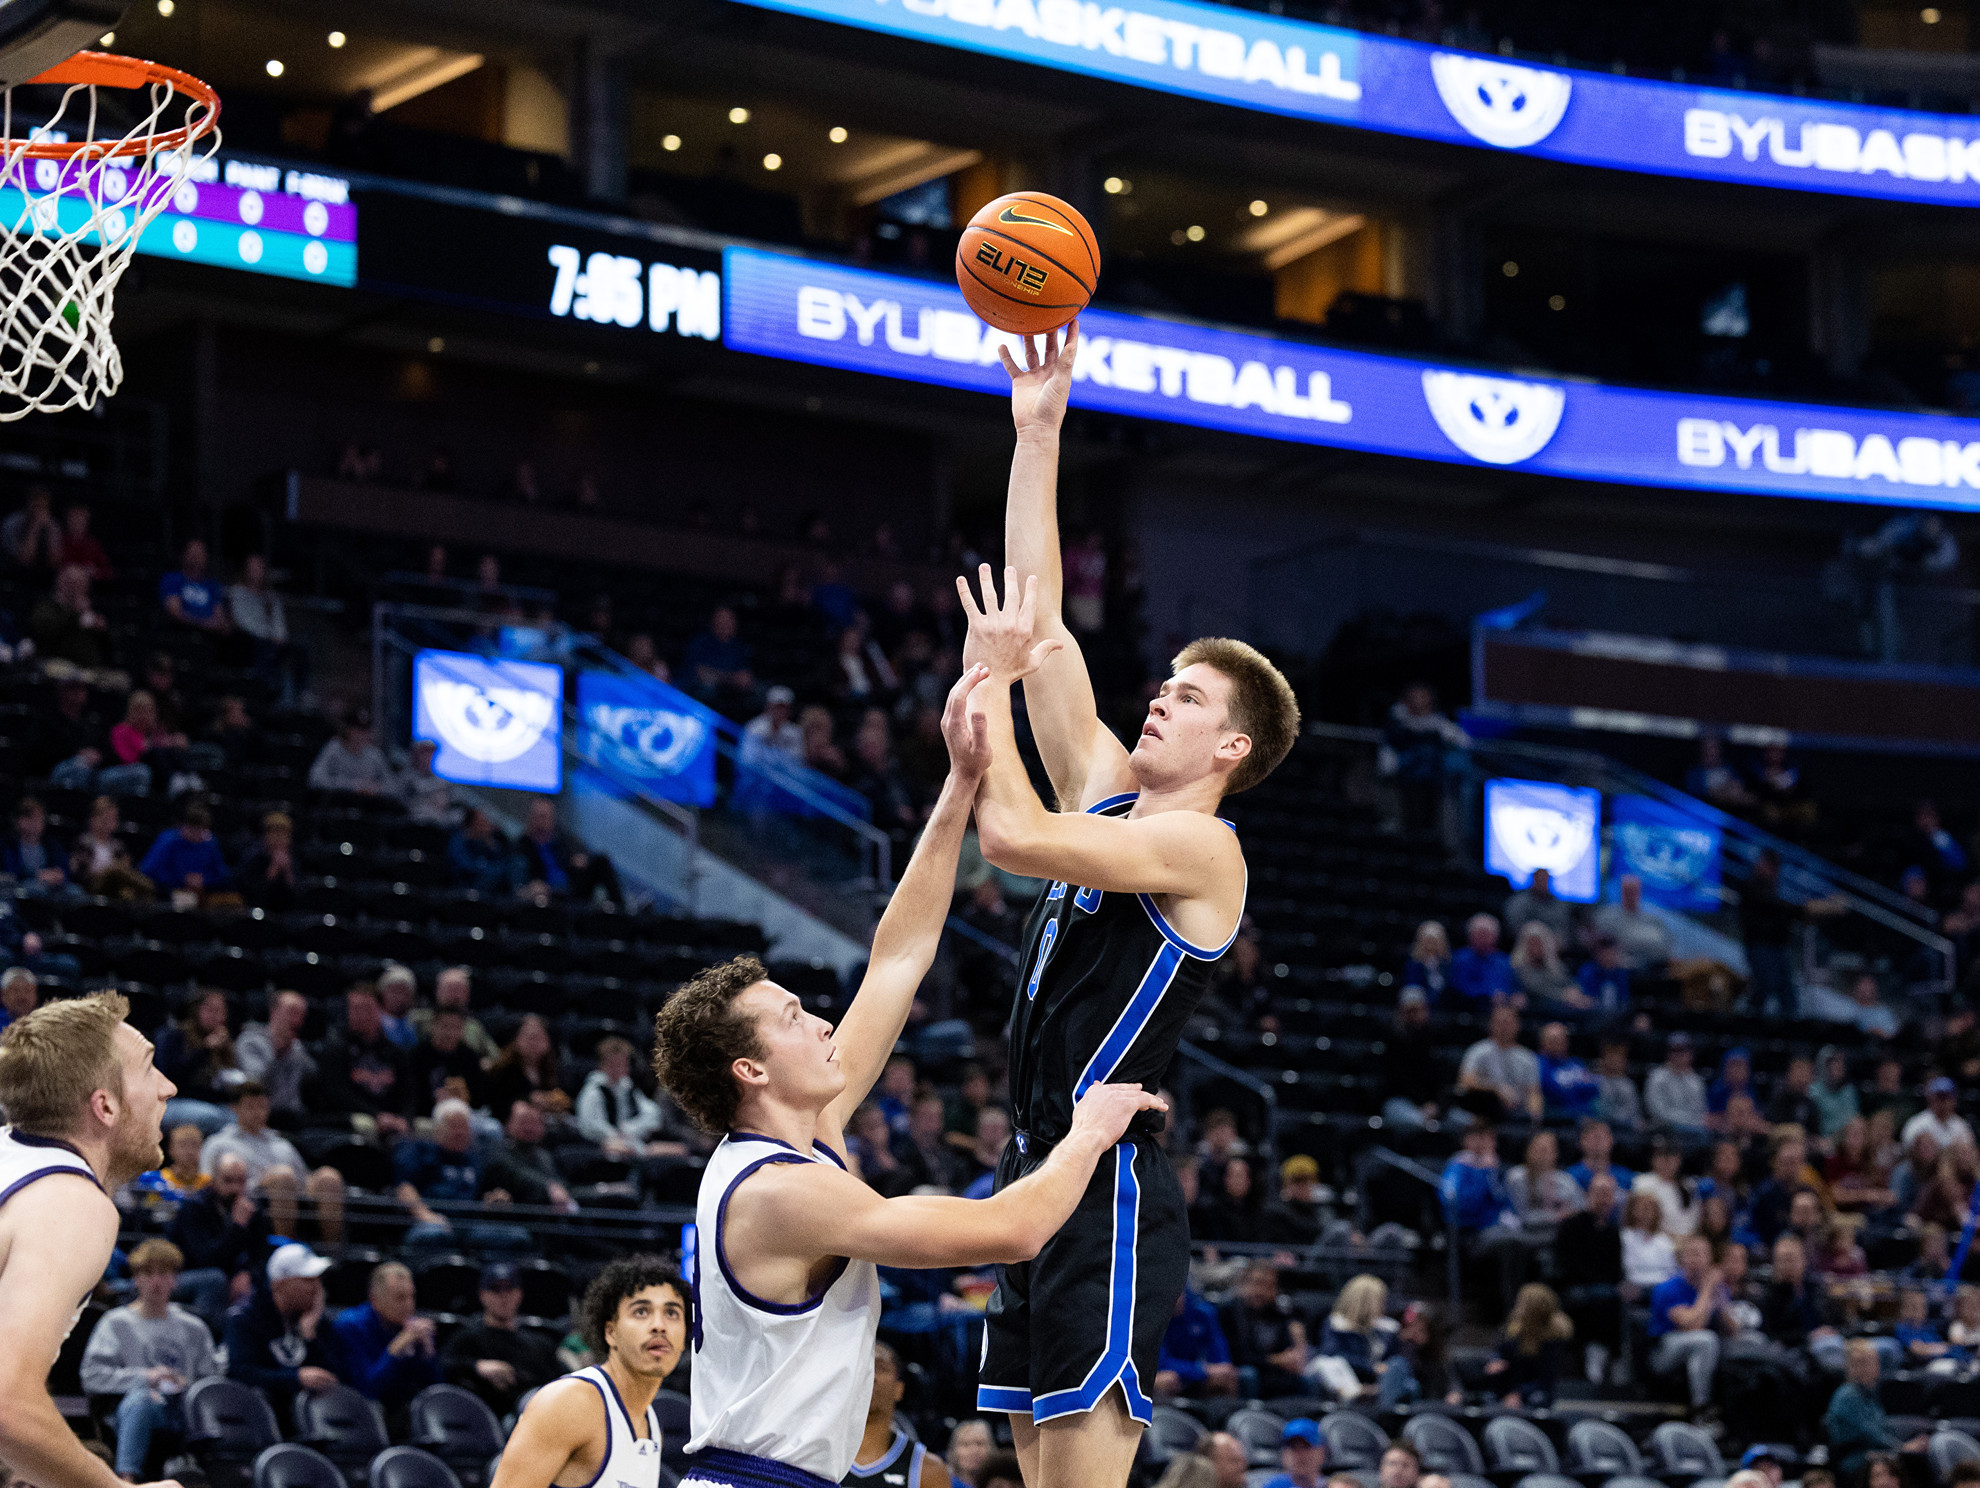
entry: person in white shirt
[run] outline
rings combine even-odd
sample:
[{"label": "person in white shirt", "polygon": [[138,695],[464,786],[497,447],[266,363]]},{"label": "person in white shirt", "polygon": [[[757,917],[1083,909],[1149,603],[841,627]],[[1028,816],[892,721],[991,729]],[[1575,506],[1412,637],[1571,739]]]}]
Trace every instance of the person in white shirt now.
[{"label": "person in white shirt", "polygon": [[143,1471],[155,1434],[183,1429],[183,1393],[195,1381],[221,1373],[210,1332],[199,1316],[171,1302],[171,1294],[183,1266],[183,1253],[167,1239],[151,1238],[138,1245],[128,1257],[137,1299],[102,1316],[88,1340],[81,1366],[82,1385],[88,1395],[121,1396],[116,1413],[116,1470],[127,1481],[135,1481]]},{"label": "person in white shirt", "polygon": [[337,736],[325,743],[308,771],[307,784],[313,790],[353,792],[370,795],[384,794],[393,784],[391,768],[383,752],[373,741],[372,722],[368,710],[360,709],[348,716],[341,725]]},{"label": "person in white shirt", "polygon": [[299,1120],[307,1114],[303,1088],[317,1073],[316,1061],[304,1045],[301,1034],[309,1014],[309,1002],[300,992],[284,989],[274,994],[267,1022],[246,1024],[236,1042],[236,1059],[248,1080],[262,1084],[271,1098],[271,1108]]},{"label": "person in white shirt", "polygon": [[579,1131],[586,1139],[598,1143],[610,1157],[681,1156],[687,1152],[685,1143],[659,1139],[667,1118],[661,1105],[641,1090],[631,1076],[632,1047],[625,1039],[610,1035],[597,1046],[599,1065],[588,1075],[579,1092],[574,1108]]},{"label": "person in white shirt", "polygon": [[1662,1210],[1653,1194],[1635,1192],[1634,1187],[1625,1206],[1621,1240],[1624,1277],[1629,1284],[1647,1291],[1667,1280],[1677,1272],[1677,1256],[1671,1237],[1662,1231]]},{"label": "person in white shirt", "polygon": [[1675,1141],[1660,1135],[1653,1141],[1651,1170],[1637,1175],[1631,1184],[1630,1195],[1649,1194],[1658,1203],[1663,1232],[1675,1239],[1695,1233],[1698,1221],[1698,1205],[1694,1182],[1681,1176],[1682,1151]]},{"label": "person in white shirt", "polygon": [[1930,1134],[1942,1151],[1962,1141],[1971,1143],[1975,1140],[1972,1128],[1965,1119],[1956,1114],[1958,1085],[1949,1077],[1937,1076],[1926,1087],[1927,1108],[1910,1118],[1903,1127],[1899,1144],[1908,1152],[1917,1134],[1922,1132]]},{"label": "person in white shirt", "polygon": [[1639,876],[1626,873],[1619,881],[1619,900],[1602,906],[1595,911],[1592,922],[1595,933],[1613,938],[1621,954],[1623,963],[1632,972],[1654,971],[1669,961],[1674,950],[1671,929],[1662,919],[1642,906],[1642,885]]},{"label": "person in white shirt", "polygon": [[804,760],[804,732],[791,716],[796,696],[790,687],[779,685],[770,688],[765,694],[765,710],[744,727],[744,763],[779,763],[800,767]]},{"label": "person in white shirt", "polygon": [[346,1184],[338,1170],[326,1166],[312,1171],[289,1139],[268,1127],[271,1103],[266,1086],[249,1080],[234,1089],[234,1121],[205,1140],[200,1153],[200,1172],[211,1176],[226,1157],[238,1156],[247,1167],[249,1189],[267,1200],[271,1226],[276,1234],[296,1234],[298,1189],[314,1203],[317,1222],[326,1244],[342,1241]]}]

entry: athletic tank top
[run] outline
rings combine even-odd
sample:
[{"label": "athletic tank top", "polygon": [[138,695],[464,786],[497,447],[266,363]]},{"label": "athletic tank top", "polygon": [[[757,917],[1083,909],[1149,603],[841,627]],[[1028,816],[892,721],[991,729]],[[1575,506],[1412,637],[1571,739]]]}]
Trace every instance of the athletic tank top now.
[{"label": "athletic tank top", "polygon": [[842,1480],[843,1488],[921,1488],[922,1470],[927,1453],[925,1446],[897,1427],[886,1453],[873,1464],[862,1466],[854,1462]]},{"label": "athletic tank top", "polygon": [[644,1417],[645,1437],[637,1436],[629,1412],[617,1388],[602,1366],[593,1366],[573,1372],[568,1378],[584,1380],[600,1392],[607,1424],[607,1452],[593,1481],[594,1488],[659,1488],[662,1463],[661,1429],[656,1411],[649,1405]]},{"label": "athletic tank top", "polygon": [[723,1215],[737,1187],[767,1163],[840,1162],[821,1142],[810,1155],[766,1135],[731,1132],[708,1159],[698,1192],[696,1253],[691,1283],[694,1293],[690,1456],[710,1447],[770,1460],[836,1483],[846,1473],[861,1440],[873,1381],[873,1350],[881,1303],[877,1268],[869,1261],[840,1259],[826,1287],[805,1302],[788,1304],[761,1300],[744,1290],[729,1266]]},{"label": "athletic tank top", "polygon": [[[1198,947],[1183,939],[1165,920],[1152,895],[1091,890],[1057,881],[1045,889],[1026,926],[1010,1035],[1010,1088],[1016,1127],[1028,1137],[1055,1144],[1069,1131],[1075,1102],[1094,1083],[1138,1083],[1151,1090],[1159,1087],[1189,1019],[1209,986],[1213,964],[1228,948],[1237,931],[1218,947]],[[1138,797],[1130,792],[1088,807],[1088,814],[1125,817]],[[1161,1129],[1159,1112],[1142,1112],[1130,1132],[1151,1133]]]},{"label": "athletic tank top", "polygon": [[[12,1127],[0,1127],[0,1206],[21,1189],[43,1178],[59,1174],[76,1173],[100,1189],[100,1182],[88,1163],[74,1147],[59,1139],[17,1133]],[[62,1339],[65,1343],[90,1298],[87,1293],[78,1302]]]}]

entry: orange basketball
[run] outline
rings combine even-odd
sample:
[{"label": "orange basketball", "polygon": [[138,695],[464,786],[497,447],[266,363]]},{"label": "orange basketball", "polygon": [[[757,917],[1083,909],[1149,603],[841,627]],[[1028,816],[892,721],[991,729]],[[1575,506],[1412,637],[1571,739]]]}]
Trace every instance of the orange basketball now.
[{"label": "orange basketball", "polygon": [[1044,334],[1068,323],[1089,304],[1101,266],[1097,241],[1083,216],[1067,202],[1039,192],[1018,192],[991,201],[975,214],[960,236],[956,260],[957,282],[972,310],[992,327],[1020,335]]}]

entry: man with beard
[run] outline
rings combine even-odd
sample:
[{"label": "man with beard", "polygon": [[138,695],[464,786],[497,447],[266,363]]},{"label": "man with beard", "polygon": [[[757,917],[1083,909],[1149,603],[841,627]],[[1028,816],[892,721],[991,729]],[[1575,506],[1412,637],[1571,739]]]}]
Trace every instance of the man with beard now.
[{"label": "man with beard", "polygon": [[633,1255],[610,1263],[587,1288],[579,1310],[587,1343],[604,1361],[547,1385],[533,1397],[509,1439],[491,1488],[575,1488],[606,1481],[618,1488],[659,1488],[662,1464],[661,1431],[652,1403],[665,1380],[678,1364],[686,1342],[689,1319],[688,1288],[659,1258]]},{"label": "man with beard", "polygon": [[160,1141],[164,1107],[176,1087],[154,1067],[152,1044],[124,1021],[129,1005],[115,993],[55,1002],[14,1022],[0,1041],[0,1103],[13,1123],[0,1131],[0,1403],[0,1476],[23,1478],[43,1488],[119,1488],[110,1465],[86,1452],[47,1392],[47,1373],[113,1253],[120,1220],[109,1193],[164,1161]]}]

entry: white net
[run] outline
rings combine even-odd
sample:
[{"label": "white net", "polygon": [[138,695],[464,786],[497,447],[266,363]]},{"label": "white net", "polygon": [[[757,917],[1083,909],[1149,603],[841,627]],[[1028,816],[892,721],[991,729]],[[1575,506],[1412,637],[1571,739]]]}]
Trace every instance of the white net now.
[{"label": "white net", "polygon": [[0,111],[0,317],[0,421],[14,421],[31,413],[93,407],[120,387],[124,367],[111,331],[114,292],[143,235],[194,166],[218,148],[217,100],[195,80],[143,63],[86,52],[29,83],[4,89]]}]

